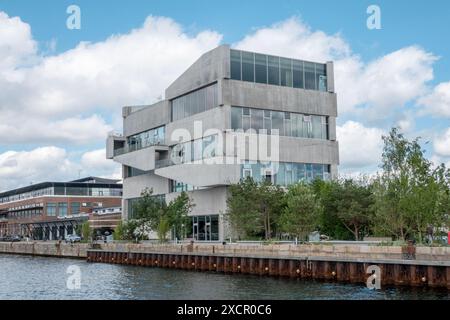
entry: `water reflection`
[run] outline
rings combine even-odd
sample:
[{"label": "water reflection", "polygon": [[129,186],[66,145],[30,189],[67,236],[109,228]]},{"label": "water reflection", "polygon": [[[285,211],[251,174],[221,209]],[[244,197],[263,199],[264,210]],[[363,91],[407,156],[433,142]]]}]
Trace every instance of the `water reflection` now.
[{"label": "water reflection", "polygon": [[[298,299],[422,299],[442,299],[449,300],[450,296],[447,290],[431,290],[424,288],[390,288],[379,291],[372,291],[363,286],[333,283],[241,275],[229,275],[127,266],[102,264],[89,264],[82,260],[48,258],[8,255],[0,255],[0,267],[2,271],[0,275],[0,299],[167,299]],[[81,270],[81,290],[67,290],[66,282],[70,274],[65,273],[69,265],[78,265]]]}]

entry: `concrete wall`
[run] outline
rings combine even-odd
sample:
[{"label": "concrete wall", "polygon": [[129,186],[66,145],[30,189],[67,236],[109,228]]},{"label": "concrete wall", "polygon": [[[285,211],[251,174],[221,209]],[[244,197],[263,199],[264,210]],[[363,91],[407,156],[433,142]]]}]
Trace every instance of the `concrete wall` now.
[{"label": "concrete wall", "polygon": [[308,90],[248,82],[233,80],[223,80],[224,91],[229,91],[224,96],[224,104],[235,106],[249,107],[287,112],[293,112],[317,115],[324,115],[337,117],[337,98],[336,94],[327,92],[322,92],[314,90]]},{"label": "concrete wall", "polygon": [[[298,245],[246,245],[196,244],[192,247],[187,244],[182,245],[160,244],[109,243],[100,245],[99,249],[107,251],[160,253],[194,253],[242,256],[281,257],[308,257],[312,259],[322,257],[349,259],[378,259],[382,260],[397,259],[402,259],[402,248],[398,246],[356,245],[351,244],[341,245],[314,244]],[[21,254],[78,258],[86,258],[86,252],[89,248],[89,244],[69,244],[53,242],[18,242],[14,243],[0,242],[0,253]],[[450,266],[450,247],[416,247],[416,261],[427,261]]]},{"label": "concrete wall", "polygon": [[212,83],[220,79],[230,77],[230,49],[228,45],[223,45],[204,54],[190,67],[166,89],[165,95],[166,99],[170,100],[174,98]]},{"label": "concrete wall", "polygon": [[146,188],[153,188],[153,194],[157,195],[161,194],[165,194],[169,192],[169,185],[168,180],[162,177],[155,175],[152,173],[148,173],[148,174],[127,178],[124,180],[123,187],[123,199],[131,199],[140,197],[142,191]]},{"label": "concrete wall", "polygon": [[128,115],[124,120],[123,129],[123,133],[125,137],[146,131],[164,125],[170,121],[170,105],[168,101],[164,100],[155,104],[141,109]]},{"label": "concrete wall", "polygon": [[[199,190],[191,192],[188,192],[189,197],[190,197],[195,205],[190,215],[192,216],[197,215],[210,215],[214,214],[225,213],[227,208],[226,204],[227,196],[227,192],[226,187],[217,187],[203,190]],[[167,194],[166,199],[167,203],[168,203],[180,195],[178,193]]]}]

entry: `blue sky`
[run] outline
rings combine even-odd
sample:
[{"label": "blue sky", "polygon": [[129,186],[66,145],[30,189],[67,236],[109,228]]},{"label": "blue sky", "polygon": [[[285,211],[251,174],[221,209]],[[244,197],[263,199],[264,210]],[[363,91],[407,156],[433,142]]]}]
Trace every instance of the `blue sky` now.
[{"label": "blue sky", "polygon": [[[302,1],[296,0],[274,1],[228,1],[184,0],[122,1],[0,0],[0,11],[7,15],[0,22],[0,59],[14,61],[4,67],[3,76],[0,61],[0,120],[7,124],[29,112],[38,119],[45,118],[45,127],[63,131],[60,137],[43,129],[30,130],[31,123],[18,123],[2,131],[0,121],[0,135],[17,129],[17,139],[0,139],[0,190],[42,178],[38,171],[50,170],[44,176],[63,179],[77,175],[79,169],[87,174],[118,175],[117,167],[101,159],[104,143],[100,133],[110,129],[120,129],[120,108],[122,103],[152,102],[164,89],[148,85],[148,91],[136,89],[140,81],[159,81],[155,63],[177,64],[163,76],[162,84],[168,84],[203,51],[221,42],[256,51],[271,51],[284,56],[309,55],[337,60],[337,70],[343,74],[338,91],[340,116],[338,122],[338,132],[341,136],[341,171],[347,173],[373,172],[379,159],[380,136],[393,125],[401,125],[409,137],[422,136],[431,143],[424,145],[432,161],[450,163],[450,45],[448,41],[450,2],[445,0],[415,1]],[[182,41],[181,49],[188,52],[180,57],[175,54],[172,63],[148,46],[148,58],[139,56],[135,63],[145,64],[152,76],[145,77],[122,52],[126,52],[124,43],[143,39],[158,48]],[[116,87],[97,75],[113,70],[129,73],[131,87],[125,89],[118,79],[117,88],[125,90],[121,96],[106,98]],[[381,8],[382,30],[370,30],[366,27],[367,7],[374,3]],[[81,9],[81,30],[66,29],[66,7],[76,3]],[[82,127],[85,131],[94,126],[99,134],[95,137],[77,140],[70,138],[70,134]],[[31,168],[17,178],[12,178],[33,156],[46,159],[41,167]],[[366,156],[356,161],[350,157],[358,148],[359,139],[353,139],[352,134],[365,139]],[[73,83],[73,74],[79,72],[80,79],[92,79],[91,87],[100,82],[97,90]],[[110,61],[104,61],[102,45],[118,54]],[[58,68],[71,67],[71,61],[78,61],[72,72],[57,72]],[[406,87],[395,91],[388,82],[392,80]],[[168,17],[173,25],[169,27],[156,17]],[[67,82],[64,88],[47,90],[52,86]],[[62,101],[60,97],[73,98],[73,104]],[[288,37],[293,47],[277,38]],[[156,19],[147,23],[152,27],[144,27],[149,15]],[[2,34],[2,22],[11,32]],[[92,44],[76,51],[84,41]],[[390,69],[404,73],[400,79]],[[278,48],[271,48],[268,42],[279,43]],[[137,30],[137,36],[130,36],[133,29]],[[118,41],[108,40],[111,36],[118,37]],[[145,44],[134,43],[137,49]],[[160,36],[167,31],[170,37]],[[34,75],[37,83],[29,79]],[[72,87],[77,92],[67,92]],[[51,164],[52,171],[45,164]]]}]

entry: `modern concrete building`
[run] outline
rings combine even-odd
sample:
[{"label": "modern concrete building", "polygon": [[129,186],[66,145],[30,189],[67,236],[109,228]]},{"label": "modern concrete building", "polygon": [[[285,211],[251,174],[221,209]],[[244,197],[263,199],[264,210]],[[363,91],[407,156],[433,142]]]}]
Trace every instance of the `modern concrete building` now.
[{"label": "modern concrete building", "polygon": [[166,203],[177,197],[181,191],[187,191],[195,204],[192,214],[192,237],[199,241],[221,241],[231,235],[224,216],[226,212],[227,186],[251,175],[256,180],[269,179],[274,183],[285,186],[301,180],[329,179],[337,175],[339,160],[336,132],[337,102],[334,86],[333,62],[318,63],[235,50],[223,45],[203,55],[166,89],[164,100],[149,106],[123,107],[123,134],[110,134],[107,140],[107,158],[123,164],[123,219],[133,218],[133,205],[145,188],[153,188],[153,194],[165,198]]},{"label": "modern concrete building", "polygon": [[[92,217],[97,219],[100,208],[121,207],[122,184],[118,183],[119,180],[106,179],[95,177],[88,177],[68,182],[44,182],[0,193],[0,236],[13,235],[26,236],[38,240],[44,239],[49,240],[63,239],[69,234],[75,233],[75,228]],[[97,229],[106,228],[111,232],[113,226],[97,224]],[[115,212],[111,212],[113,219]]]}]

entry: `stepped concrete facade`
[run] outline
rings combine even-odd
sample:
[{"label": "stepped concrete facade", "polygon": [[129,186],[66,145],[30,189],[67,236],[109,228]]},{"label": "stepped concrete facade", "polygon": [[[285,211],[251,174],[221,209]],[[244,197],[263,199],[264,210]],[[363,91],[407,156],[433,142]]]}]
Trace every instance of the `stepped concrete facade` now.
[{"label": "stepped concrete facade", "polygon": [[164,100],[148,106],[123,106],[123,134],[109,134],[107,141],[107,157],[123,165],[123,219],[133,219],[133,206],[146,188],[152,189],[154,195],[169,203],[183,191],[187,192],[195,204],[191,213],[193,225],[186,228],[186,236],[199,241],[223,241],[233,234],[226,220],[228,186],[250,176],[258,181],[269,180],[275,184],[287,186],[298,181],[311,181],[316,178],[329,179],[336,177],[339,160],[338,143],[336,139],[337,100],[334,88],[333,62],[317,63],[250,52],[235,50],[224,44],[204,54],[166,89]]}]

